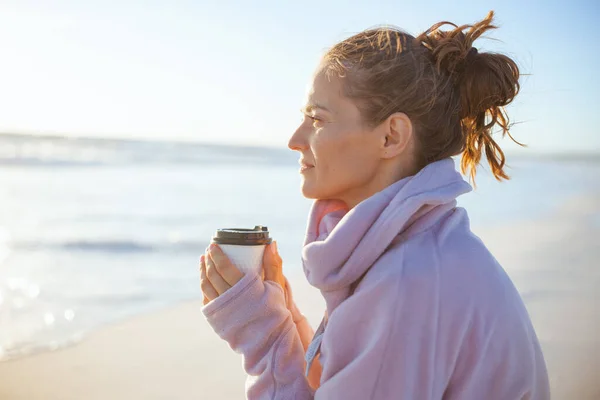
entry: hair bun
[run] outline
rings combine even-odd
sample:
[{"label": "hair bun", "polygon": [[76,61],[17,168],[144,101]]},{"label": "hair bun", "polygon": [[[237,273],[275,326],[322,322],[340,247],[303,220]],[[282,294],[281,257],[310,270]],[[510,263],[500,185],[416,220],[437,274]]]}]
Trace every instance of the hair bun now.
[{"label": "hair bun", "polygon": [[453,71],[449,71],[451,74],[454,73],[456,74],[458,80],[464,74],[468,67],[470,65],[474,62],[478,53],[478,49],[475,47],[471,47],[464,57],[458,62]]},{"label": "hair bun", "polygon": [[[470,169],[472,178],[483,154],[487,158],[495,178],[509,178],[504,171],[505,157],[499,146],[492,137],[492,127],[497,124],[502,130],[502,134],[512,138],[509,131],[510,123],[504,107],[513,101],[520,89],[519,80],[520,73],[517,64],[510,58],[502,54],[494,53],[479,53],[473,44],[484,32],[498,28],[491,23],[495,14],[491,10],[484,19],[472,25],[458,26],[450,22],[444,21],[434,25],[417,37],[433,56],[433,61],[439,73],[446,75],[454,85],[460,104],[458,112],[465,144],[463,151],[462,164],[463,171]],[[439,30],[443,25],[452,25],[454,29],[447,31]]]},{"label": "hair bun", "polygon": [[472,47],[469,51],[467,55],[466,60],[469,61],[473,59],[478,53],[478,49],[476,47]]}]

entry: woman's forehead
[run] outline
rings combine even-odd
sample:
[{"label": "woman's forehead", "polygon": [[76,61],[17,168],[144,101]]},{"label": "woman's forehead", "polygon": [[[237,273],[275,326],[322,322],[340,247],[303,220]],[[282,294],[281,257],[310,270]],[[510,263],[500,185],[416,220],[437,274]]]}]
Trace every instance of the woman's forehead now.
[{"label": "woman's forehead", "polygon": [[342,96],[342,87],[338,77],[331,77],[322,72],[314,75],[313,79],[308,87],[306,99],[306,104],[305,108],[308,110],[319,109],[329,112],[334,112],[336,108],[340,106],[343,99]]}]

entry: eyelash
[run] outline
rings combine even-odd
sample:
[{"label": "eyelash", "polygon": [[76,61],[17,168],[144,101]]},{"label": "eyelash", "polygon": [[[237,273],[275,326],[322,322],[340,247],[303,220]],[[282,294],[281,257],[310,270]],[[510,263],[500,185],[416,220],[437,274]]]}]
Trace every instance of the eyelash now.
[{"label": "eyelash", "polygon": [[304,112],[303,111],[304,116],[310,119],[314,122],[322,122],[323,120],[315,116],[312,116]]}]

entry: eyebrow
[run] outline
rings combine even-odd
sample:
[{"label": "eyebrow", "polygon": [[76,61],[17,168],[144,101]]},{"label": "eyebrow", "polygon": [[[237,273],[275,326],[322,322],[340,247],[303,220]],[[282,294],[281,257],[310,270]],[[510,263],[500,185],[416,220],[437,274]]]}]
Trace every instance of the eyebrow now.
[{"label": "eyebrow", "polygon": [[316,103],[312,103],[305,106],[301,109],[305,112],[311,112],[316,109],[318,109],[322,110],[326,112],[332,113],[329,109],[321,105]]}]

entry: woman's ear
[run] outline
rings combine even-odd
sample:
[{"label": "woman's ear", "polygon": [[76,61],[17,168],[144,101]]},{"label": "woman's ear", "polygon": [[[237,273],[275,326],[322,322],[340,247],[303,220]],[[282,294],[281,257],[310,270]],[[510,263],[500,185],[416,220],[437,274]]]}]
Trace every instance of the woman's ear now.
[{"label": "woman's ear", "polygon": [[384,142],[382,148],[382,158],[392,158],[404,152],[409,148],[408,144],[411,142],[413,134],[413,126],[408,116],[404,113],[397,112],[388,117],[383,125],[384,131]]}]

